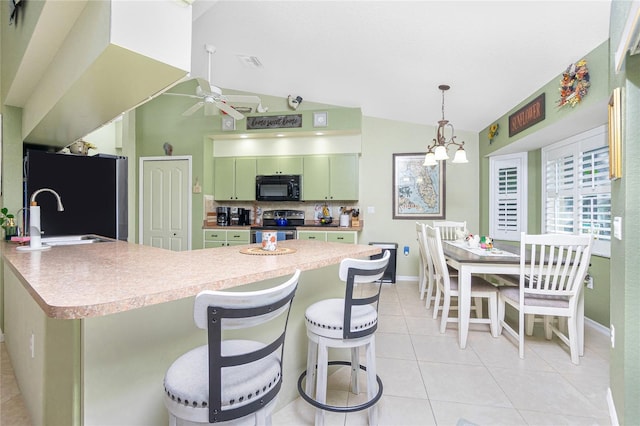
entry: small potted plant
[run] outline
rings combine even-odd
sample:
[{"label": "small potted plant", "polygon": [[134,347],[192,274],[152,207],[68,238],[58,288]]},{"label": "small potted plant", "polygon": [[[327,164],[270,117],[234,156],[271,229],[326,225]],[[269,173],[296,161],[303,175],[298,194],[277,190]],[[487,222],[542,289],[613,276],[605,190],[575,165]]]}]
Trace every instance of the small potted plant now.
[{"label": "small potted plant", "polygon": [[0,225],[4,229],[5,233],[5,239],[10,240],[12,236],[17,235],[17,229],[14,215],[9,213],[7,208],[3,207],[0,211]]}]

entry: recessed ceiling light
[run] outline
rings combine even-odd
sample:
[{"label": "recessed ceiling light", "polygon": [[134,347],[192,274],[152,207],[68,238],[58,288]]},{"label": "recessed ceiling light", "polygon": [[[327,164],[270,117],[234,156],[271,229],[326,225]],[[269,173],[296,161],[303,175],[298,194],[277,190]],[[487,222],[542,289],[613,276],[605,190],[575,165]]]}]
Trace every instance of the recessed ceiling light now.
[{"label": "recessed ceiling light", "polygon": [[242,55],[237,55],[237,57],[246,67],[251,68],[260,68],[263,66],[260,60],[256,56]]}]

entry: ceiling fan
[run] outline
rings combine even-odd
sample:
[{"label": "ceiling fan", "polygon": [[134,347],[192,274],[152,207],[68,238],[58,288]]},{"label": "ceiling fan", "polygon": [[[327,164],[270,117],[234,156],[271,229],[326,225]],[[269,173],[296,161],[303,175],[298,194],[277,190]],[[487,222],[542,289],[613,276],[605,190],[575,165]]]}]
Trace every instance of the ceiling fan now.
[{"label": "ceiling fan", "polygon": [[237,120],[241,120],[245,116],[239,111],[249,112],[253,111],[251,107],[237,106],[234,108],[233,104],[256,104],[256,112],[266,112],[267,108],[262,107],[261,100],[258,96],[248,95],[224,95],[219,87],[210,84],[211,79],[211,58],[216,49],[213,45],[206,44],[205,48],[208,54],[208,61],[209,81],[202,78],[195,78],[198,84],[195,95],[165,92],[164,94],[168,95],[188,97],[200,100],[181,114],[184,116],[189,116],[193,114],[203,107],[205,115],[211,115],[215,114],[216,108],[227,114]]}]

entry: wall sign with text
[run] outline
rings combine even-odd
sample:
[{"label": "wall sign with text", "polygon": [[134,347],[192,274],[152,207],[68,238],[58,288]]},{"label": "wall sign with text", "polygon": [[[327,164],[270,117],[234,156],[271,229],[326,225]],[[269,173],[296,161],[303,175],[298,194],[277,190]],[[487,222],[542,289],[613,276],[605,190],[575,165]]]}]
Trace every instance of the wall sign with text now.
[{"label": "wall sign with text", "polygon": [[247,124],[246,122],[247,129],[269,129],[292,128],[298,128],[302,127],[302,114],[288,114],[290,115],[267,116],[261,116],[247,117]]},{"label": "wall sign with text", "polygon": [[513,136],[545,119],[545,95],[543,92],[542,94],[509,116],[509,137]]}]

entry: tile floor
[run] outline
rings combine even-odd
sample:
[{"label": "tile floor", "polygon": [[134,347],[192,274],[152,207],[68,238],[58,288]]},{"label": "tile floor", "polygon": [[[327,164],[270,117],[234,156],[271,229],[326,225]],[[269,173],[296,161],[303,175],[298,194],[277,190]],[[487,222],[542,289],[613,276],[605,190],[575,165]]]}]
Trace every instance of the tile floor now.
[{"label": "tile floor", "polygon": [[[492,338],[486,327],[479,326],[470,332],[468,346],[465,350],[458,349],[456,324],[449,325],[445,334],[438,332],[439,321],[432,319],[432,310],[427,310],[419,299],[416,282],[400,281],[396,284],[384,284],[381,300],[379,326],[376,336],[377,368],[384,385],[384,394],[378,405],[380,425],[582,425],[610,425],[605,393],[609,383],[609,344],[608,335],[586,326],[585,353],[579,366],[572,365],[567,351],[557,339],[545,341],[538,329],[527,341],[524,361],[519,358],[517,346],[506,337]],[[0,426],[29,426],[30,422],[18,390],[3,342],[1,347]],[[313,425],[314,410],[299,397],[273,415],[273,425]],[[367,425],[366,412],[346,414],[327,413],[325,423],[331,425]],[[350,403],[364,402],[363,395],[355,396],[341,390],[332,390],[329,402],[338,405],[351,398]],[[347,389],[348,369],[344,368],[331,375],[330,389]]]}]

